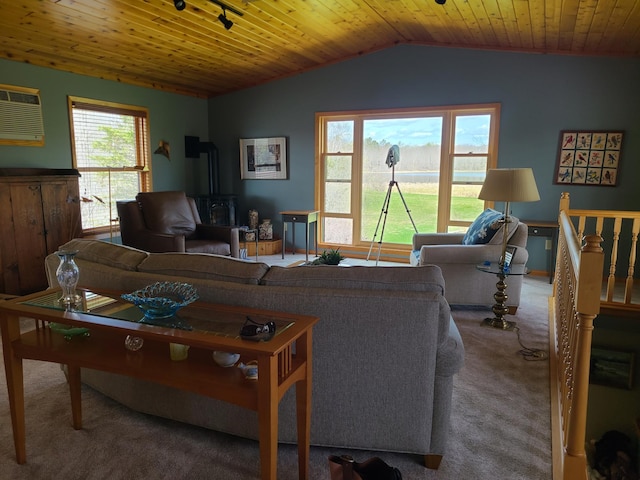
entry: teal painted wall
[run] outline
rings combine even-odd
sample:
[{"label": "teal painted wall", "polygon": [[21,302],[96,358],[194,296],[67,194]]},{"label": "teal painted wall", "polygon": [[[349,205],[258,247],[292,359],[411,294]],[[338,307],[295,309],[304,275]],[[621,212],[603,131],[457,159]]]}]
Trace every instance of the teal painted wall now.
[{"label": "teal painted wall", "polygon": [[[278,220],[278,212],[285,209],[306,209],[314,207],[314,118],[315,112],[349,110],[500,102],[501,107],[499,167],[533,167],[542,198],[541,202],[512,204],[513,214],[522,218],[555,220],[561,191],[571,192],[572,204],[583,208],[640,209],[640,189],[635,185],[640,174],[640,120],[635,107],[640,104],[640,59],[586,57],[529,54],[418,46],[399,46],[256,87],[209,100],[210,138],[220,148],[224,185],[241,195],[240,218],[244,219],[249,208],[257,208],[262,216]],[[621,130],[626,132],[622,157],[622,174],[618,187],[557,186],[552,183],[560,131],[571,128]],[[290,173],[288,180],[240,180],[238,138],[288,136]],[[544,238],[532,238],[529,244],[531,256],[530,267],[536,270],[547,270]],[[279,231],[281,227],[276,220],[274,227]]]},{"label": "teal painted wall", "polygon": [[164,92],[35,66],[18,62],[0,60],[0,83],[39,89],[42,103],[45,133],[45,147],[6,146],[0,144],[0,167],[26,167],[71,168],[72,160],[67,101],[67,96],[77,96],[106,101],[142,106],[149,108],[151,148],[155,150],[160,140],[168,141],[171,146],[171,161],[160,155],[152,155],[153,186],[155,190],[177,189],[197,193],[207,193],[206,170],[206,160],[184,159],[184,135],[199,136],[203,141],[208,139],[207,100]]},{"label": "teal painted wall", "polygon": [[[40,167],[67,168],[72,166],[66,96],[71,95],[149,107],[152,149],[163,139],[171,144],[172,160],[153,154],[153,181],[155,190],[182,189],[194,194],[207,192],[206,158],[184,159],[184,135],[194,135],[219,146],[221,161],[221,193],[237,193],[240,197],[240,219],[245,222],[246,210],[256,207],[263,217],[271,216],[279,232],[278,212],[285,209],[314,208],[314,124],[315,112],[497,102],[502,105],[499,152],[499,167],[532,166],[542,198],[541,202],[512,204],[513,215],[525,218],[554,220],[561,191],[570,191],[573,205],[583,208],[640,209],[640,190],[634,186],[640,172],[640,119],[633,106],[640,104],[640,59],[542,55],[417,46],[399,46],[242,91],[206,100],[183,96],[0,59],[0,83],[41,89],[47,143],[42,147],[22,147],[0,146],[0,167]],[[622,174],[618,187],[556,186],[552,181],[560,129],[622,129],[626,134],[622,158]],[[240,180],[238,139],[269,136],[289,137],[289,180]],[[529,244],[531,269],[544,270],[547,265],[543,238],[531,238]]]}]

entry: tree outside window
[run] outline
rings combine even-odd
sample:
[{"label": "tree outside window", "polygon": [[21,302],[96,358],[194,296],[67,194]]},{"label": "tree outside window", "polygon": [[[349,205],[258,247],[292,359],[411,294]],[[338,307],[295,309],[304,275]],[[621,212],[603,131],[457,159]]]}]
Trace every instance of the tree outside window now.
[{"label": "tree outside window", "polygon": [[85,234],[113,233],[114,226],[117,222],[116,201],[135,198],[138,192],[150,190],[150,161],[148,134],[148,112],[145,108],[69,97],[69,102],[73,151],[73,166],[79,170],[81,176],[79,181],[81,200],[82,227]]}]

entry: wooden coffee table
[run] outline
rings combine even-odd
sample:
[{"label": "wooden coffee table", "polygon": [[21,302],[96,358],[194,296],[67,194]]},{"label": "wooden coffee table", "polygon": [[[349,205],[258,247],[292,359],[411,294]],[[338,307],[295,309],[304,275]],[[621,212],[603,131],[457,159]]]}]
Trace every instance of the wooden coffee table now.
[{"label": "wooden coffee table", "polygon": [[[120,299],[120,292],[82,291],[83,301],[78,311],[63,311],[57,302],[60,292],[49,290],[0,302],[0,325],[17,463],[26,463],[25,409],[22,359],[31,359],[67,365],[71,400],[72,424],[75,429],[82,428],[80,368],[90,368],[143,379],[215,398],[253,410],[258,412],[261,473],[263,479],[277,479],[278,401],[291,386],[296,385],[299,479],[308,479],[310,439],[312,328],[317,321],[316,317],[197,302],[178,311],[179,325],[170,323],[176,320],[141,323],[142,314],[137,308]],[[258,360],[258,381],[247,380],[239,368],[223,368],[214,363],[211,355],[214,350],[240,353],[242,362]],[[256,342],[240,339],[239,331],[247,316],[257,321],[274,321],[277,326],[276,335],[268,341]],[[69,340],[48,328],[50,322],[88,328],[91,335],[74,337]],[[169,343],[179,343],[190,347],[187,360],[176,362],[169,358]],[[129,334],[145,341],[140,353],[125,349],[124,340]],[[21,334],[19,317],[36,319],[36,329]]]}]

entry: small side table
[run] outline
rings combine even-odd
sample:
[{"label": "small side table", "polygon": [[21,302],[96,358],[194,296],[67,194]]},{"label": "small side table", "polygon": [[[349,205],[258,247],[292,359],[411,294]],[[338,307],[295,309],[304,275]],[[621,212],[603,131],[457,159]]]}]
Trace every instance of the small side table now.
[{"label": "small side table", "polygon": [[282,260],[285,256],[286,244],[286,223],[289,222],[292,224],[293,235],[293,248],[295,252],[295,223],[305,223],[305,250],[306,260],[308,263],[309,241],[310,225],[314,223],[315,245],[315,255],[318,256],[318,221],[319,211],[305,210],[301,210],[297,211],[281,211],[283,228],[282,235],[283,242],[282,247]]},{"label": "small side table", "polygon": [[490,326],[495,328],[499,328],[503,330],[513,330],[516,324],[514,321],[506,321],[505,316],[509,313],[509,309],[505,303],[508,297],[505,292],[507,287],[505,280],[508,275],[524,275],[527,273],[524,265],[517,265],[509,267],[506,273],[498,262],[477,265],[477,269],[484,272],[497,275],[499,281],[496,283],[497,291],[494,295],[495,303],[492,308],[495,317],[491,318],[487,318],[483,320],[482,325]]}]

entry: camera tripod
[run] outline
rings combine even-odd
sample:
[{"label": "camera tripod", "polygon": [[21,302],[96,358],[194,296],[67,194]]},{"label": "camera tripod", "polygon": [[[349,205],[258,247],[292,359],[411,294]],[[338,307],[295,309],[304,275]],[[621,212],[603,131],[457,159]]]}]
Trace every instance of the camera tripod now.
[{"label": "camera tripod", "polygon": [[395,186],[402,201],[409,218],[416,233],[418,232],[416,226],[398,183],[395,179],[395,163],[392,166],[392,177],[388,187],[381,211],[367,257],[367,261],[369,260],[381,224],[382,222],[382,228],[380,232],[380,239],[378,242],[378,249],[376,261],[376,266],[379,260],[386,223],[391,196],[394,185]]}]

